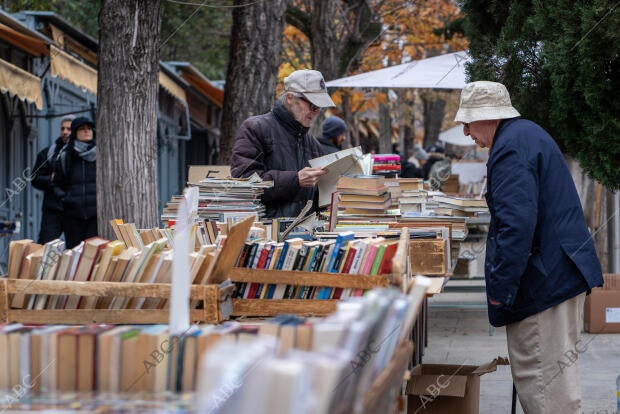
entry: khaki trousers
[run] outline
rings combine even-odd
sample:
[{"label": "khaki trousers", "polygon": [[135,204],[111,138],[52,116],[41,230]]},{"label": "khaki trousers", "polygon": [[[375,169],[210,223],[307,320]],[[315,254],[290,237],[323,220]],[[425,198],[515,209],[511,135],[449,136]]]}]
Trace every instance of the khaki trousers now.
[{"label": "khaki trousers", "polygon": [[582,323],[582,315],[585,292],[575,297],[520,321],[506,326],[508,350],[512,375],[520,402],[525,414],[581,414],[581,392],[579,376],[579,355],[584,352],[587,345],[579,339]]}]

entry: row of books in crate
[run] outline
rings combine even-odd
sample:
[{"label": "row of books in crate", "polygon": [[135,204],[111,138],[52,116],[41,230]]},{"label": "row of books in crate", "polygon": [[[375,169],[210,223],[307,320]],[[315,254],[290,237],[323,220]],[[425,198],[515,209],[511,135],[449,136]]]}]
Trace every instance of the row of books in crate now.
[{"label": "row of books in crate", "polygon": [[[243,322],[228,322],[218,325],[193,325],[181,334],[171,334],[166,325],[136,326],[132,325],[28,326],[13,324],[0,326],[0,390],[13,391],[19,386],[33,392],[91,391],[121,393],[197,391],[194,408],[202,412],[234,413],[243,412],[266,413],[348,413],[361,402],[387,368],[396,369],[391,375],[400,388],[411,350],[406,346],[423,297],[430,284],[427,278],[419,277],[406,295],[393,288],[378,288],[371,290],[363,297],[339,302],[336,312],[324,318],[305,318],[289,315],[281,315],[261,323]],[[392,362],[397,354],[403,359],[395,367]]]},{"label": "row of books in crate", "polygon": [[[46,280],[114,282],[171,283],[171,275],[173,256],[173,250],[166,247],[166,239],[160,239],[147,245],[142,249],[132,246],[127,247],[123,242],[116,240],[112,241],[99,237],[88,238],[73,249],[64,249],[64,241],[56,239],[42,246],[28,239],[10,242],[8,279]],[[167,300],[162,298],[95,297],[83,297],[75,295],[31,295],[20,292],[16,292],[8,296],[10,308],[18,309],[167,309]],[[215,246],[206,246],[202,251],[190,253],[191,280],[202,283],[215,256]]]},{"label": "row of books in crate", "polygon": [[[399,243],[381,238],[355,240],[352,232],[340,234],[335,240],[307,242],[297,237],[281,242],[257,240],[246,242],[251,218],[237,225],[247,230],[234,235],[232,242],[228,235],[220,237],[222,243],[201,245],[199,250],[190,253],[190,280],[195,286],[222,282],[212,280],[211,276],[221,268],[217,263],[229,262],[238,266],[256,269],[303,270],[310,272],[344,273],[370,275],[391,273],[391,262]],[[17,240],[10,243],[8,279],[146,283],[171,283],[174,251],[163,237],[142,247],[128,246],[118,240],[111,241],[100,237],[92,237],[71,249],[65,249],[63,240],[56,240],[40,245],[30,240]],[[21,290],[8,295],[9,306],[14,309],[167,309],[168,303],[165,297],[134,298],[119,296],[95,296],[28,294]],[[327,287],[291,286],[281,284],[239,283],[236,297],[248,299],[301,299],[305,298],[326,299],[343,297],[343,291]],[[361,294],[361,291],[346,290],[344,297]],[[199,300],[193,300],[190,306],[194,309],[200,306]],[[227,273],[230,268],[218,273]],[[223,254],[224,247],[229,249]]]},{"label": "row of books in crate", "polygon": [[[356,240],[354,231],[337,233],[337,238],[323,241],[306,241],[301,238],[292,238],[281,242],[257,240],[246,242],[237,262],[237,267],[257,269],[292,270],[311,272],[336,273],[368,275],[390,274],[392,270],[392,260],[398,247],[399,241],[390,240],[383,237],[370,237]],[[238,285],[237,296],[246,299],[340,299],[352,296],[359,296],[364,292],[360,289],[350,289],[308,286],[279,285],[254,283],[243,283]]]}]

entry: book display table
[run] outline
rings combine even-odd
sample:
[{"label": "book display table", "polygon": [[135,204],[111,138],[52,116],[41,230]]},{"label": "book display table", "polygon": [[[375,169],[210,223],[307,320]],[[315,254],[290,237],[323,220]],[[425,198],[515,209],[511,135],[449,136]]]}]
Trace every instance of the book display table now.
[{"label": "book display table", "polygon": [[[93,298],[129,298],[127,303],[133,303],[133,298],[156,298],[164,303],[171,295],[171,283],[152,283],[9,279],[1,278],[0,283],[0,323],[18,322],[27,325],[16,329],[11,340],[0,339],[0,357],[6,362],[19,360],[19,364],[11,366],[9,379],[3,379],[0,372],[0,388],[5,388],[6,412],[25,410],[54,410],[92,412],[153,412],[157,411],[194,412],[196,394],[183,392],[195,390],[200,369],[199,357],[209,345],[202,327],[193,327],[182,335],[183,352],[168,348],[167,357],[177,362],[159,365],[163,341],[170,344],[172,337],[159,324],[168,323],[169,311],[162,305],[155,309],[126,308],[116,309],[81,306]],[[339,299],[319,299],[311,296],[307,299],[274,299],[233,297],[233,284],[283,285],[359,291],[387,290],[388,286],[397,287],[401,295],[410,290],[413,281],[409,232],[406,227],[400,228],[400,238],[390,241],[394,247],[389,273],[365,275],[318,271],[260,269],[233,267],[247,236],[246,230],[235,233],[234,227],[229,230],[227,241],[219,255],[214,257],[213,268],[204,273],[203,283],[190,286],[190,299],[194,305],[190,311],[190,321],[202,324],[220,324],[216,329],[226,331],[226,319],[264,317],[292,314],[299,316],[325,317],[339,310]],[[432,278],[420,294],[410,321],[403,330],[405,334],[381,362],[371,378],[360,403],[364,413],[395,413],[402,391],[403,379],[408,368],[421,362],[426,339],[426,296],[441,292],[446,278]],[[75,330],[58,331],[76,350],[63,355],[57,368],[58,384],[52,382],[51,389],[64,390],[52,393],[45,387],[42,394],[26,393],[16,385],[21,377],[35,378],[48,362],[56,364],[54,358],[33,361],[27,357],[32,345],[29,332],[46,328],[29,326],[35,324],[78,325]],[[92,323],[121,325],[128,329],[99,350],[106,352],[106,361],[118,361],[116,390],[137,389],[158,389],[151,398],[142,394],[106,394],[107,389],[94,380],[94,351],[89,353],[90,369],[81,363],[79,339],[70,339],[81,332],[105,328]],[[11,308],[11,298],[18,294],[32,297],[47,296],[79,297],[77,309],[35,309],[31,307]],[[91,390],[97,389],[103,393],[87,394],[69,392],[83,386],[80,375],[90,378]],[[158,367],[155,381],[148,376],[149,383],[137,373],[150,371],[150,364]],[[247,332],[235,330],[235,342],[248,340]],[[360,367],[366,363],[367,349],[362,360],[356,354],[347,364],[354,361]],[[46,349],[47,340],[40,333],[38,349]],[[75,376],[68,379],[62,372],[67,369],[75,371]],[[177,389],[175,393],[164,393],[162,389]],[[242,225],[249,230],[250,223],[246,220]],[[63,347],[57,344],[51,355]],[[5,353],[9,344],[14,353]],[[440,251],[437,257],[445,257],[445,251]],[[125,355],[125,360],[117,356],[119,352]],[[129,325],[150,325],[138,328]]]}]

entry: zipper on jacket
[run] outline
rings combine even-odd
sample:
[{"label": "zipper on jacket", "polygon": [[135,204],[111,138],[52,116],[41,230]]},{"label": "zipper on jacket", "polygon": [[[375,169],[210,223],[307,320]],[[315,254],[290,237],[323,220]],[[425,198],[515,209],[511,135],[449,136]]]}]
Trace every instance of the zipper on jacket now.
[{"label": "zipper on jacket", "polygon": [[300,133],[297,138],[297,146],[296,150],[297,156],[297,163],[298,171],[304,168],[304,165],[302,165],[303,161],[303,146],[302,148],[303,141],[303,137]]},{"label": "zipper on jacket", "polygon": [[83,174],[82,181],[82,185],[83,189],[82,196],[82,212],[83,212],[82,216],[87,219],[86,214],[86,169],[85,165],[86,161],[82,159],[81,161],[82,167],[82,176]]}]

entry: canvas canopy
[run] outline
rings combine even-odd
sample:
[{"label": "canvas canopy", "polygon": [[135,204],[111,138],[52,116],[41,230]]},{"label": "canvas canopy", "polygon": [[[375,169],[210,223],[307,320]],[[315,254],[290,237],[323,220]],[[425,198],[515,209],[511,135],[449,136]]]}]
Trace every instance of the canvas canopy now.
[{"label": "canvas canopy", "polygon": [[463,125],[459,125],[439,133],[438,138],[441,141],[445,143],[460,146],[476,146],[475,142],[469,136],[465,136],[463,132]]},{"label": "canvas canopy", "polygon": [[450,89],[461,89],[466,85],[465,63],[472,61],[468,51],[462,51],[414,61],[407,63],[333,80],[326,83],[327,87],[387,88],[427,88]]}]

